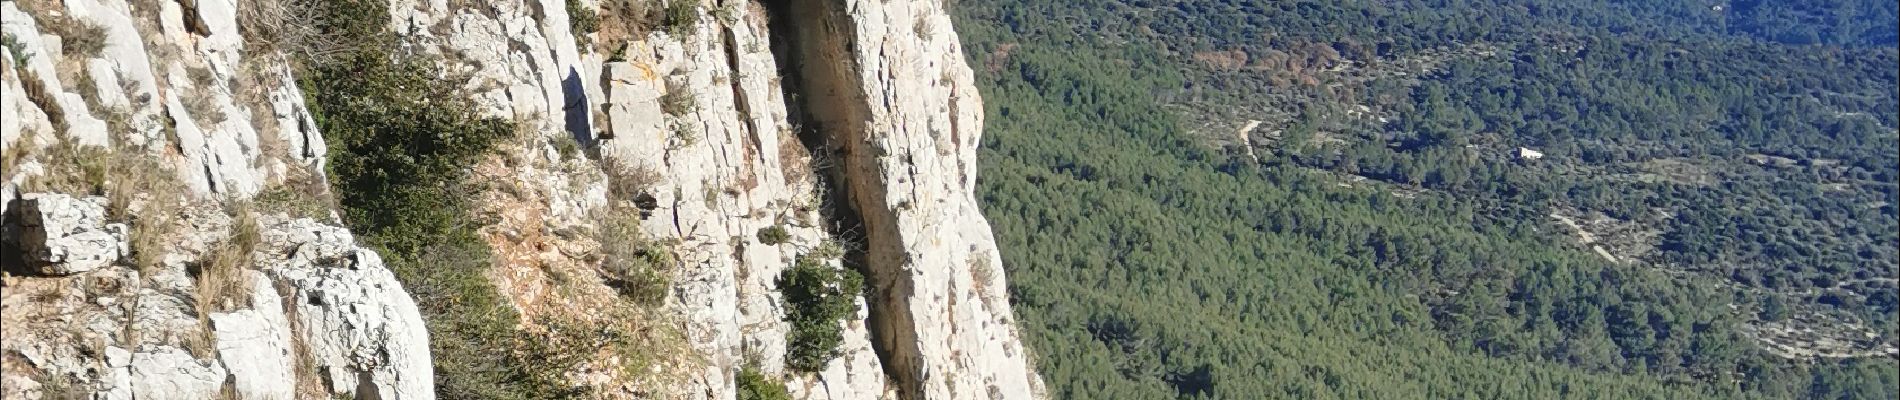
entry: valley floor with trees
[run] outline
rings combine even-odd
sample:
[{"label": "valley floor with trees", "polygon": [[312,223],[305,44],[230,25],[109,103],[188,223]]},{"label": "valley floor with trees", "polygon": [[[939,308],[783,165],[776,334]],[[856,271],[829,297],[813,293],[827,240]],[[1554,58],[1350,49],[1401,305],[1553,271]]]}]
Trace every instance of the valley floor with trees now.
[{"label": "valley floor with trees", "polygon": [[[1729,2],[1719,11],[1699,2],[1398,1],[1365,3],[1248,0],[1017,2],[971,0],[953,6],[988,108],[979,189],[999,240],[1028,345],[1056,398],[1394,398],[1893,398],[1900,395],[1900,363],[1886,349],[1896,344],[1896,168],[1900,169],[1894,3],[1875,1],[1807,3]],[[1850,342],[1805,358],[1818,342],[1852,337]],[[1820,327],[1821,340],[1786,333]],[[1537,150],[1536,161],[1517,156],[1519,148]]]}]

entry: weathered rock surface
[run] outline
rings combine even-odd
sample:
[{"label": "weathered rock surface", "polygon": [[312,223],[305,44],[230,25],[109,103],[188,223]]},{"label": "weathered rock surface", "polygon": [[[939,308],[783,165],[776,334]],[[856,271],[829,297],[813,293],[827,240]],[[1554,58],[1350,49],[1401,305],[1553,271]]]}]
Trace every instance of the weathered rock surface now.
[{"label": "weathered rock surface", "polygon": [[22,253],[39,273],[50,275],[69,275],[93,270],[110,265],[129,254],[127,231],[125,224],[106,224],[105,198],[80,199],[64,194],[37,194],[17,200],[17,223],[9,224],[9,231],[17,231],[18,238],[14,242],[20,244]]},{"label": "weathered rock surface", "polygon": [[[167,248],[166,262],[147,276],[125,264],[113,264],[67,276],[12,278],[0,290],[0,327],[3,379],[21,384],[0,387],[0,398],[34,398],[48,395],[49,385],[69,395],[91,393],[99,399],[214,399],[227,391],[240,399],[278,399],[341,396],[358,398],[433,399],[427,333],[415,304],[373,252],[358,247],[346,230],[308,220],[265,216],[250,272],[243,275],[250,295],[228,312],[206,312],[197,296],[205,295],[187,268],[203,260],[205,249]],[[230,238],[231,218],[213,206],[187,210],[198,223],[181,236],[199,238],[214,247]],[[73,200],[88,205],[103,198]],[[58,197],[29,194],[26,199]]]},{"label": "weathered rock surface", "polygon": [[253,275],[250,283],[252,296],[249,308],[225,313],[213,313],[210,317],[220,362],[230,370],[235,392],[247,398],[270,399],[295,399],[294,372],[296,351],[293,347],[292,326],[285,313],[280,296],[269,279],[261,275]]},{"label": "weathered rock surface", "polygon": [[818,127],[842,152],[841,176],[851,202],[866,229],[868,277],[873,286],[872,321],[905,398],[1031,398],[1043,396],[1040,380],[1029,367],[1008,305],[999,254],[974,196],[975,154],[981,131],[982,109],[969,67],[962,62],[962,50],[939,1],[794,1],[787,7],[796,21],[822,21],[798,24],[794,38],[805,108]]},{"label": "weathered rock surface", "polygon": [[[236,2],[213,0],[186,2],[130,2],[123,0],[72,0],[49,2],[8,2],[0,5],[0,30],[21,46],[5,49],[9,66],[0,75],[0,144],[46,147],[63,140],[87,146],[138,146],[176,151],[166,160],[186,187],[199,194],[253,195],[269,184],[280,180],[292,169],[320,165],[326,151],[287,67],[279,58],[264,54],[246,54],[236,21]],[[41,18],[69,18],[80,22],[60,26],[100,26],[103,46],[98,54],[65,54],[61,35],[91,35],[87,32],[62,32],[39,22]],[[196,33],[185,22],[188,16],[209,30]],[[15,56],[26,62],[11,68]],[[29,5],[51,9],[22,9]]]},{"label": "weathered rock surface", "polygon": [[[230,240],[234,215],[217,207],[145,208],[178,195],[185,204],[242,200],[298,174],[321,181],[326,148],[282,55],[257,52],[240,32],[238,14],[253,3],[224,0],[171,1],[69,0],[0,2],[0,30],[10,43],[0,48],[0,144],[8,155],[0,177],[0,211],[7,213],[8,241],[32,257],[22,263],[43,277],[12,277],[0,289],[1,318],[0,399],[91,393],[101,399],[201,399],[233,394],[242,399],[329,398],[331,394],[389,399],[433,398],[427,337],[416,307],[390,273],[341,228],[279,218],[262,233],[280,241],[257,245],[256,262],[239,265],[249,295],[224,311],[207,309],[199,271],[209,254]],[[108,221],[103,198],[76,199],[60,194],[35,194],[32,182],[46,174],[69,173],[59,165],[111,165],[110,161],[68,149],[96,146],[111,158],[144,158],[156,161],[148,176],[46,177],[56,179],[105,179],[94,183],[116,191],[114,183],[131,179],[175,180],[184,193],[117,193],[131,199],[130,216],[159,230],[157,222],[175,217],[183,225],[157,233],[156,241],[128,243],[127,221]],[[141,251],[138,262],[155,264],[135,268],[128,251]],[[100,43],[94,53],[77,46],[82,40]]]},{"label": "weathered rock surface", "polygon": [[131,391],[134,399],[171,399],[184,400],[213,398],[217,396],[228,372],[220,363],[201,360],[185,350],[177,348],[165,348],[154,351],[133,353],[129,364]]},{"label": "weathered rock surface", "polygon": [[[265,250],[258,253],[259,267],[289,288],[287,295],[299,338],[321,381],[329,383],[329,393],[352,395],[358,398],[403,399],[433,399],[433,380],[426,327],[417,306],[375,252],[357,246],[347,229],[324,225],[309,219],[296,219],[267,224],[263,240]],[[268,308],[258,307],[259,314],[268,314]]]},{"label": "weathered rock surface", "polygon": [[[672,30],[610,25],[577,42],[565,0],[504,0],[474,4],[444,0],[391,0],[391,26],[414,49],[442,57],[447,76],[464,77],[478,111],[515,122],[525,138],[474,171],[510,193],[482,195],[478,207],[501,216],[483,231],[499,259],[489,276],[522,313],[522,330],[537,333],[545,319],[603,319],[588,307],[615,302],[611,288],[557,288],[549,271],[585,271],[600,244],[571,238],[631,205],[646,239],[665,244],[676,261],[662,317],[686,338],[678,378],[632,382],[608,354],[589,360],[569,377],[607,397],[733,398],[737,370],[754,363],[806,399],[1038,398],[1042,391],[1017,338],[995,245],[972,197],[982,107],[943,5],[928,1],[795,1],[686,0],[700,17]],[[11,280],[0,292],[5,305],[4,396],[32,398],[57,380],[101,398],[206,398],[228,389],[241,398],[433,398],[428,336],[417,306],[375,253],[357,246],[348,230],[310,220],[265,216],[246,282],[251,296],[225,311],[201,310],[196,276],[186,271],[229,239],[234,217],[212,210],[185,215],[187,228],[168,236],[162,267],[142,273],[126,265],[126,231],[91,208],[74,204],[81,222],[44,229],[42,273],[67,276]],[[162,160],[195,199],[247,199],[303,169],[320,179],[326,150],[287,66],[249,47],[238,29],[241,1],[72,0],[0,3],[1,30],[23,45],[0,52],[0,143],[39,154],[59,143],[100,146]],[[799,258],[829,243],[841,243],[875,288],[846,327],[842,355],[815,374],[786,370],[786,307],[774,280]],[[97,55],[65,55],[67,35],[39,22],[50,16],[77,18],[102,26],[106,44]],[[13,207],[25,177],[47,173],[49,159],[30,156],[0,178],[0,207]],[[757,231],[782,227],[790,239],[776,246],[759,242]],[[21,66],[11,66],[15,49],[31,54]],[[579,0],[584,10],[613,5]]]},{"label": "weathered rock surface", "polygon": [[[400,2],[392,10],[400,26],[412,26],[418,42],[434,44],[438,52],[476,60],[469,87],[477,89],[477,103],[492,115],[516,118],[552,141],[574,140],[598,150],[602,162],[593,167],[618,175],[651,174],[656,178],[637,191],[656,206],[640,224],[652,241],[673,241],[678,265],[667,308],[680,315],[687,343],[704,365],[689,366],[684,381],[660,390],[688,398],[732,398],[735,372],[752,359],[773,374],[782,373],[786,325],[774,279],[800,255],[832,239],[818,215],[818,184],[784,107],[763,6],[734,2],[729,19],[702,17],[679,37],[659,30],[627,39],[626,61],[604,62],[605,54],[580,51],[572,40],[563,1],[495,1],[491,15],[453,11],[436,2]],[[551,148],[532,147],[510,157],[528,162],[513,166],[516,184],[528,187],[529,202],[502,207],[519,213],[524,207],[536,209],[537,218],[508,218],[496,232],[567,231],[596,224],[590,217],[608,207],[606,182],[580,183],[585,189],[573,190],[575,174],[559,178],[562,160]],[[815,394],[811,398],[876,398],[885,394],[883,371],[861,320],[848,322],[846,353],[819,377],[787,379],[789,387]],[[499,266],[504,288],[539,288],[521,277],[534,275],[546,256]],[[541,289],[521,289],[511,294],[532,320],[547,295]],[[792,238],[786,245],[770,246],[757,242],[759,228],[784,227]],[[691,98],[692,106],[669,114],[660,103],[666,95]],[[493,44],[511,42],[530,51],[513,52]],[[512,221],[533,221],[546,226],[511,226]],[[708,3],[702,13],[721,5]]]}]

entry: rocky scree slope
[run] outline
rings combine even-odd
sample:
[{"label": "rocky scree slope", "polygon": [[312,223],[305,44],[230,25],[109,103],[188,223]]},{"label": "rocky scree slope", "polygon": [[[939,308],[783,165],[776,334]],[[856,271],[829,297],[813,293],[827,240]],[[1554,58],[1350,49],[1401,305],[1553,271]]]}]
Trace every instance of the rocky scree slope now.
[{"label": "rocky scree slope", "polygon": [[[406,52],[428,58],[466,95],[455,98],[484,116],[513,123],[513,138],[464,172],[474,223],[494,257],[483,275],[517,313],[522,340],[552,343],[556,380],[604,398],[735,398],[743,371],[771,377],[795,398],[1041,398],[1041,387],[1014,327],[998,252],[972,195],[982,107],[943,5],[932,1],[499,1],[483,3],[391,0],[387,24]],[[90,393],[102,398],[433,398],[444,378],[430,357],[429,304],[416,304],[391,268],[343,227],[324,168],[329,152],[297,81],[299,56],[254,34],[297,13],[302,2],[41,0],[0,2],[5,37],[0,72],[7,244],[25,259],[9,260],[3,293],[5,398],[47,398]],[[812,368],[793,368],[803,356],[780,277],[804,264],[859,272],[868,279],[856,313],[838,322],[842,340]],[[626,257],[644,260],[637,272],[611,262]]]}]

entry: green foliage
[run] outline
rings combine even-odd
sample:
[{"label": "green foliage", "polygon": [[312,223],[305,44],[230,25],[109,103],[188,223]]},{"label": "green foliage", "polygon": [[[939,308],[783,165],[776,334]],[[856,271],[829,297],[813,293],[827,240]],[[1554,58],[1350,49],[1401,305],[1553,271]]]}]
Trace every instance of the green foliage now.
[{"label": "green foliage", "polygon": [[[674,145],[681,147],[690,146],[697,144],[700,137],[698,129],[692,124],[685,122],[679,122],[671,125],[671,129],[672,137],[678,141]],[[707,198],[710,202],[712,198],[710,195]],[[709,188],[707,190],[716,191],[716,189]]]},{"label": "green foliage", "polygon": [[10,34],[0,34],[0,47],[4,47],[8,52],[11,58],[11,66],[23,66],[30,61],[33,54],[27,51],[23,43],[19,42],[17,37]]},{"label": "green foliage", "polygon": [[492,264],[491,250],[478,234],[471,218],[463,171],[513,132],[507,121],[480,116],[459,99],[466,98],[452,79],[442,79],[433,60],[393,51],[394,35],[386,31],[387,5],[379,0],[330,1],[318,27],[323,33],[361,44],[358,49],[321,60],[305,60],[299,77],[314,117],[332,149],[329,176],[347,223],[370,245],[378,249],[388,265],[415,298],[429,327],[438,397],[513,399],[560,398],[574,392],[556,372],[563,366],[541,364],[546,350],[532,347],[534,342],[516,330],[518,315],[484,274]]},{"label": "green foliage", "polygon": [[795,371],[816,372],[822,370],[828,362],[841,354],[838,347],[843,340],[841,320],[853,317],[858,310],[856,301],[863,289],[863,279],[856,271],[828,266],[822,259],[801,255],[793,267],[782,272],[776,283],[788,305],[785,320],[793,325],[787,336],[787,366]]},{"label": "green foliage", "polygon": [[100,57],[106,44],[107,34],[104,27],[98,23],[90,20],[69,16],[52,16],[39,19],[41,23],[53,33],[60,36],[62,51],[66,56],[89,57]]},{"label": "green foliage", "polygon": [[598,32],[600,28],[600,16],[596,11],[583,5],[579,0],[566,0],[566,7],[570,20],[570,28],[577,42],[588,43],[587,35]]},{"label": "green foliage", "polygon": [[699,21],[701,14],[698,9],[698,2],[694,0],[670,0],[664,10],[661,22],[666,32],[676,38],[684,38],[692,34],[694,27]]},{"label": "green foliage", "polygon": [[737,23],[737,9],[743,3],[733,2],[726,2],[720,4],[709,11],[709,14],[715,18],[715,21],[729,25]]},{"label": "green foliage", "polygon": [[555,138],[552,143],[563,161],[576,159],[582,155],[579,143],[575,139],[571,138]]},{"label": "green foliage", "polygon": [[602,222],[596,237],[601,246],[604,257],[601,263],[609,284],[622,295],[638,304],[656,307],[664,300],[671,283],[673,267],[676,261],[666,244],[645,239],[639,229],[638,213],[631,211],[614,212]]},{"label": "green foliage", "polygon": [[669,84],[666,92],[662,95],[660,99],[662,111],[669,116],[679,117],[697,110],[697,100],[695,95],[687,88],[683,85]]},{"label": "green foliage", "polygon": [[841,243],[835,240],[824,240],[806,256],[824,260],[837,259],[842,258],[845,254],[845,250]]},{"label": "green foliage", "polygon": [[760,243],[768,245],[777,245],[789,242],[791,238],[789,233],[782,226],[776,225],[771,226],[759,229],[756,236]]},{"label": "green foliage", "polygon": [[756,365],[748,365],[740,371],[736,378],[737,400],[789,400],[793,399],[784,383],[761,372]]}]

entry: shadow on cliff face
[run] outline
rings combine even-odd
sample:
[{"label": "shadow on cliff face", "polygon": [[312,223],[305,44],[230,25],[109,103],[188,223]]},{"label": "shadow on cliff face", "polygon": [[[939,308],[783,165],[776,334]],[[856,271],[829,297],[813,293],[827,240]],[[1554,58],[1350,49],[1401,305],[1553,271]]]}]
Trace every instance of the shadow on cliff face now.
[{"label": "shadow on cliff face", "polygon": [[12,276],[29,276],[38,275],[37,271],[30,269],[26,261],[27,256],[21,243],[24,239],[23,234],[24,230],[21,226],[23,216],[21,211],[24,207],[24,199],[16,198],[9,201],[0,225],[0,270]]},{"label": "shadow on cliff face", "polygon": [[592,122],[591,103],[588,99],[577,68],[570,67],[567,75],[562,82],[564,122],[565,128],[573,138],[582,148],[591,149],[595,147],[597,139],[606,139],[595,137]]},{"label": "shadow on cliff face", "polygon": [[845,244],[844,267],[858,271],[866,280],[863,296],[869,312],[866,327],[885,374],[893,383],[901,399],[923,399],[920,353],[904,293],[911,293],[906,281],[897,278],[904,261],[890,259],[902,251],[873,251],[874,245],[890,246],[897,237],[894,224],[867,225],[867,211],[889,209],[887,204],[858,204],[853,195],[853,183],[875,185],[879,182],[852,182],[849,169],[853,161],[848,142],[863,139],[869,114],[863,92],[851,80],[858,72],[851,60],[843,57],[856,47],[841,3],[828,3],[822,0],[769,0],[764,2],[774,59],[781,78],[780,89],[799,141],[817,161],[814,166],[818,182],[827,197],[821,210],[828,231]]}]

